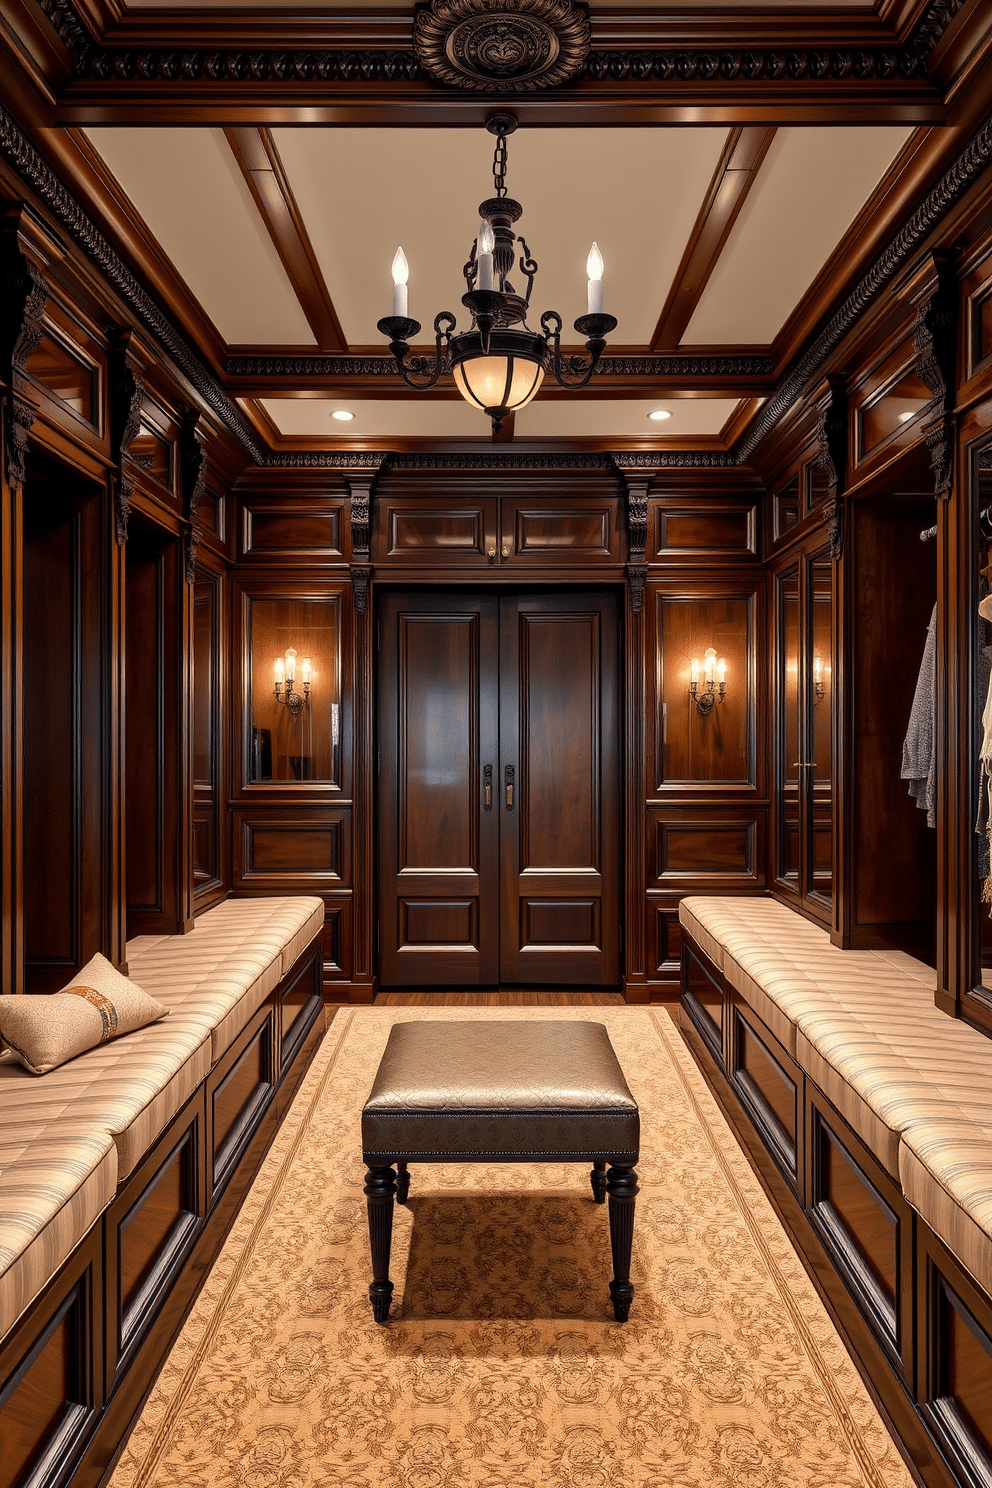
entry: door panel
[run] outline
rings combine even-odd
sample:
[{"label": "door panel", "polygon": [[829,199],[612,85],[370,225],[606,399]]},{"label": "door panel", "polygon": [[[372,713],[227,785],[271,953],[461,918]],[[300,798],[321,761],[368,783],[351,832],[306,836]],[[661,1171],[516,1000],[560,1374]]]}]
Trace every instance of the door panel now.
[{"label": "door panel", "polygon": [[[503,982],[609,984],[619,980],[618,891],[619,796],[616,680],[618,668],[616,613],[611,594],[507,597],[502,600],[500,731],[504,791],[501,800],[502,911],[500,969]],[[514,769],[518,788],[511,806],[506,799],[506,769]]]},{"label": "door panel", "polygon": [[498,906],[482,886],[494,883],[497,875],[498,813],[484,802],[484,763],[496,760],[498,602],[490,597],[441,599],[434,595],[388,595],[381,608],[380,687],[380,975],[384,985],[491,985],[498,976]]},{"label": "door panel", "polygon": [[618,639],[615,603],[611,594],[534,596],[449,596],[409,593],[385,597],[380,612],[380,980],[383,986],[492,986],[498,983],[613,984],[619,981],[619,840]]}]

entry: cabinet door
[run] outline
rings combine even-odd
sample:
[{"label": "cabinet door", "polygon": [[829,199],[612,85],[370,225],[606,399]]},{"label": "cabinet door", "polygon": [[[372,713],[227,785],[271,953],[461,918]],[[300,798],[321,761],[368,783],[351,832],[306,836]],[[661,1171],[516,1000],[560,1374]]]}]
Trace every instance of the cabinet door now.
[{"label": "cabinet door", "polygon": [[383,985],[493,985],[499,980],[498,865],[499,819],[495,773],[498,732],[498,598],[482,596],[398,594],[384,596],[380,613],[380,975]]},{"label": "cabinet door", "polygon": [[776,883],[781,890],[795,896],[799,905],[822,919],[829,919],[833,893],[833,737],[832,708],[833,564],[826,549],[801,553],[799,561],[776,576],[777,656]]},{"label": "cabinet door", "polygon": [[565,503],[506,497],[501,502],[501,560],[524,566],[582,567],[619,559],[615,498],[581,498]]},{"label": "cabinet door", "polygon": [[494,498],[452,503],[440,502],[435,505],[423,500],[386,500],[378,513],[375,528],[373,562],[380,567],[422,567],[486,566],[497,561],[497,503]]}]

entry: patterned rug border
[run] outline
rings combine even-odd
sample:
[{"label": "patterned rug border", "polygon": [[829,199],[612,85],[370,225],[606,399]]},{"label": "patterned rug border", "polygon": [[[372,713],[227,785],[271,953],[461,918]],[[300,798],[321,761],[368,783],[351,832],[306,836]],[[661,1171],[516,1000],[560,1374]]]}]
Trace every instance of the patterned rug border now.
[{"label": "patterned rug border", "polygon": [[[783,1227],[722,1112],[708,1088],[689,1051],[669,1018],[667,1028],[652,1008],[650,1016],[662,1041],[668,1048],[689,1102],[771,1278],[789,1314],[797,1334],[841,1425],[861,1472],[870,1488],[885,1488],[884,1478],[879,1474],[872,1457],[808,1325],[798,1300],[771,1251],[765,1230],[758,1224],[753,1200],[755,1189],[760,1196],[765,1213],[779,1229]],[[722,1148],[712,1124],[718,1120],[733,1144],[732,1157]],[[693,1081],[700,1082],[711,1110],[704,1112]],[[735,1168],[735,1161],[740,1163],[752,1193],[747,1196]],[[671,1043],[670,1027],[675,1037]]]},{"label": "patterned rug border", "polygon": [[[150,1432],[150,1439],[127,1481],[127,1488],[149,1488],[168,1449],[175,1427],[273,1213],[334,1074],[349,1035],[364,1024],[420,1021],[505,1019],[508,1014],[531,1021],[569,1019],[608,1023],[596,1006],[555,1007],[405,1008],[393,1006],[341,1009],[334,1018],[245,1199],[241,1209],[136,1422],[132,1438]],[[665,1048],[690,1111],[702,1133],[766,1271],[785,1308],[797,1338],[827,1398],[866,1488],[887,1488],[887,1480],[879,1470],[804,1316],[803,1304],[772,1251],[767,1229],[783,1241],[796,1264],[798,1280],[822,1310],[823,1304],[726,1119],[668,1013],[652,1008],[610,1007],[609,1015],[644,1024]],[[167,1382],[170,1362],[184,1340],[189,1351],[173,1385]],[[211,1282],[216,1287],[231,1256],[233,1263],[215,1298],[211,1299]],[[858,1375],[858,1380],[873,1411],[878,1409]],[[844,1345],[828,1317],[833,1335]],[[148,1418],[158,1414],[157,1425]]]}]

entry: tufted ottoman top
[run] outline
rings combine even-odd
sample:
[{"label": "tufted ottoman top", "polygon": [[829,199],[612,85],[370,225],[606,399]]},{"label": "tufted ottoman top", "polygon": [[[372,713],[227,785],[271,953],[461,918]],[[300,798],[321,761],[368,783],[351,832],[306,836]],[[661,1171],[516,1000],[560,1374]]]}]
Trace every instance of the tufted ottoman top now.
[{"label": "tufted ottoman top", "polygon": [[603,1024],[591,1022],[555,1021],[427,1021],[394,1024],[361,1120],[365,1163],[378,1166],[395,1161],[524,1161],[601,1160],[631,1165],[637,1161],[640,1116]]}]

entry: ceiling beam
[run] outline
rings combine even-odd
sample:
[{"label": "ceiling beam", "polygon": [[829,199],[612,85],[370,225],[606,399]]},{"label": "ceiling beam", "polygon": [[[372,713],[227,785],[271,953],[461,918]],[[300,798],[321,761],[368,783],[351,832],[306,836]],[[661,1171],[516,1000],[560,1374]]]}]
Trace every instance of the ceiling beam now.
[{"label": "ceiling beam", "polygon": [[245,127],[225,128],[225,135],[320,349],[326,351],[346,351],[347,343],[296,202],[274,143],[268,130]]},{"label": "ceiling beam", "polygon": [[757,125],[731,130],[697,218],[651,342],[652,351],[672,350],[679,346],[774,137],[776,128]]}]

